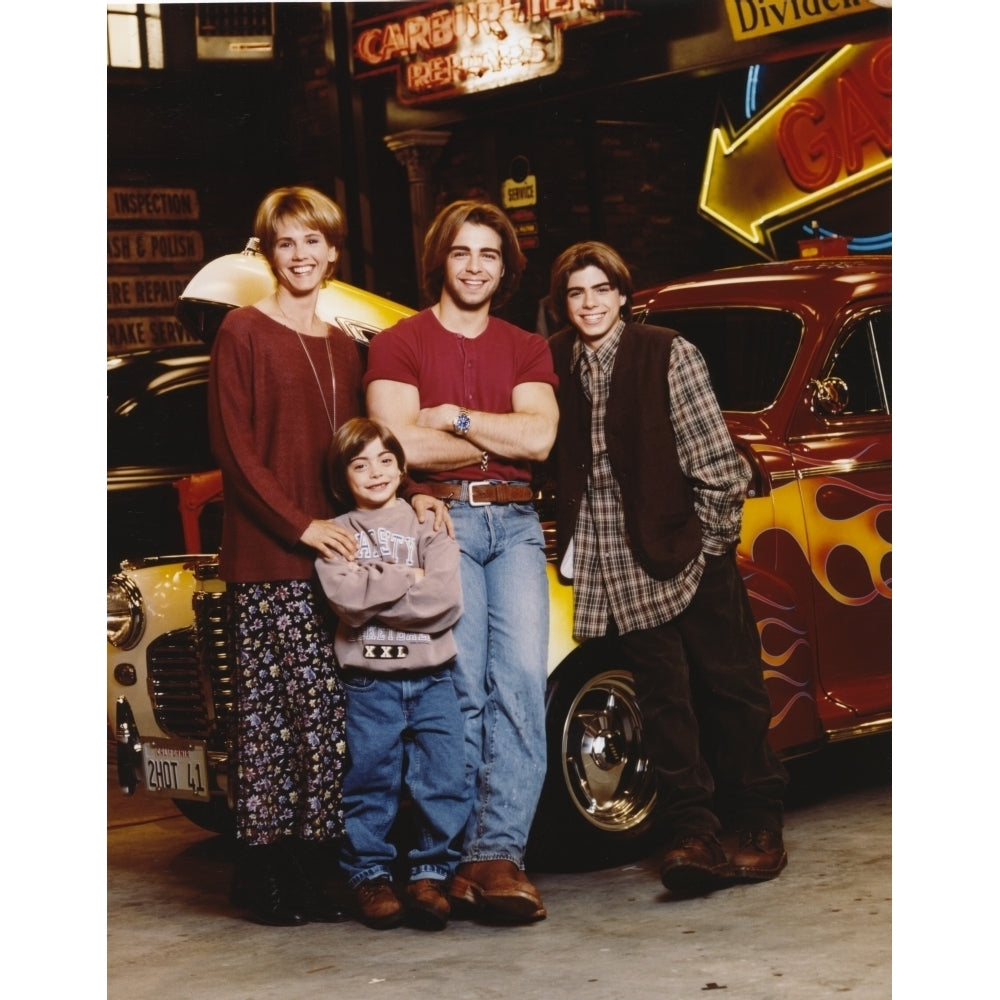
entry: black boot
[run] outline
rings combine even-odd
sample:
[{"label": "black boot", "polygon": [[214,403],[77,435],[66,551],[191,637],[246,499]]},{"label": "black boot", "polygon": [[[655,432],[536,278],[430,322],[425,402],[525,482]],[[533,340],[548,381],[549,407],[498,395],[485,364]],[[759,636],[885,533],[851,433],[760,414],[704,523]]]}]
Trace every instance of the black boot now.
[{"label": "black boot", "polygon": [[351,917],[350,902],[342,877],[339,873],[339,846],[334,843],[295,840],[289,843],[291,862],[294,868],[294,893],[302,912],[310,922],[340,922]]},{"label": "black boot", "polygon": [[235,872],[230,891],[230,901],[233,906],[249,911],[251,919],[258,923],[274,926],[298,926],[308,922],[285,849],[280,842],[272,845],[246,848]]}]

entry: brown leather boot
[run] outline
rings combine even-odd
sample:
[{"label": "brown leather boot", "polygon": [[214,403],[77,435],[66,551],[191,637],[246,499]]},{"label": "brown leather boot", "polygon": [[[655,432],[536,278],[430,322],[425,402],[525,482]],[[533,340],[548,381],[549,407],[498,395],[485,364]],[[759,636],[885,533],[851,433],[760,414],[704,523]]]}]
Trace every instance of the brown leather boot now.
[{"label": "brown leather boot", "polygon": [[733,884],[726,854],[718,838],[711,833],[699,834],[693,833],[680,836],[673,841],[663,857],[660,869],[661,881],[666,888],[681,895],[696,895],[722,888]]},{"label": "brown leather boot", "polygon": [[375,879],[362,882],[355,891],[362,922],[375,929],[386,929],[398,925],[403,918],[404,908],[394,891],[390,879],[384,875]]},{"label": "brown leather boot", "polygon": [[763,830],[741,830],[738,834],[737,846],[730,860],[730,866],[734,877],[739,881],[748,882],[766,881],[775,877],[783,870],[788,862],[781,831]]},{"label": "brown leather boot", "polygon": [[432,929],[440,929],[446,926],[451,910],[449,902],[444,892],[444,881],[425,878],[410,882],[406,887],[404,892],[407,906],[416,924]]},{"label": "brown leather boot", "polygon": [[458,866],[449,893],[451,901],[460,905],[472,906],[506,920],[514,922],[526,922],[544,919],[547,914],[537,890],[517,864],[508,860],[492,860],[494,861],[464,862]]}]

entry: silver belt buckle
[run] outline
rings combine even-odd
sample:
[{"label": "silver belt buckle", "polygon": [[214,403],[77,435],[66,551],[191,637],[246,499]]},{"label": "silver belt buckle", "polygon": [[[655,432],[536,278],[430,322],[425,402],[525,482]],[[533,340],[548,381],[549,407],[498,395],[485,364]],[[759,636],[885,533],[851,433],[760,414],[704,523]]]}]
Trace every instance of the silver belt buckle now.
[{"label": "silver belt buckle", "polygon": [[475,501],[473,498],[473,491],[475,487],[484,486],[490,486],[494,484],[487,480],[468,482],[468,502],[470,506],[484,506],[491,505],[492,501]]}]

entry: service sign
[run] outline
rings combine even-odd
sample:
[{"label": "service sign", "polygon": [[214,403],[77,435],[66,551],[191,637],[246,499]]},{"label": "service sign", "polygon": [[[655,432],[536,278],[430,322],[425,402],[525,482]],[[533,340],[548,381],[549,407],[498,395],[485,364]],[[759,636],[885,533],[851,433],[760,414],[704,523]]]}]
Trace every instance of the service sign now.
[{"label": "service sign", "polygon": [[359,78],[383,71],[398,71],[397,93],[401,103],[412,104],[499,88],[555,73],[562,61],[562,29],[605,19],[605,0],[469,0],[404,7],[391,15],[355,23],[353,30],[354,75]]},{"label": "service sign", "polygon": [[109,314],[107,318],[107,351],[108,355],[182,344],[200,344],[204,346],[203,342],[190,335],[179,321],[171,315],[159,315]]},{"label": "service sign", "polygon": [[523,208],[533,206],[537,203],[537,180],[535,175],[529,174],[520,180],[509,178],[503,181],[501,194],[502,204],[505,209]]}]

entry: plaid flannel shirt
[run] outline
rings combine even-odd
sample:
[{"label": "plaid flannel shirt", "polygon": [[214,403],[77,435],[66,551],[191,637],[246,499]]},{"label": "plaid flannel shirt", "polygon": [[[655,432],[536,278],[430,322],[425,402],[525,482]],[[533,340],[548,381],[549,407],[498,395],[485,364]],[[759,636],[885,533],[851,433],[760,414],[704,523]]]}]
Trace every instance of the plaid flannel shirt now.
[{"label": "plaid flannel shirt", "polygon": [[677,616],[689,605],[701,579],[705,554],[721,554],[734,545],[739,538],[743,502],[749,478],[745,462],[736,451],[718,405],[703,358],[697,348],[679,336],[673,340],[667,374],[671,403],[669,418],[673,426],[681,468],[693,486],[696,510],[703,529],[703,550],[687,567],[668,581],[653,579],[638,563],[627,540],[621,491],[612,471],[605,439],[605,416],[613,366],[625,324],[622,320],[597,352],[586,351],[578,337],[573,347],[571,372],[580,379],[592,405],[591,439],[593,462],[585,494],[582,498],[573,540],[574,632],[578,640],[605,635],[611,620],[622,633],[654,627]]}]

